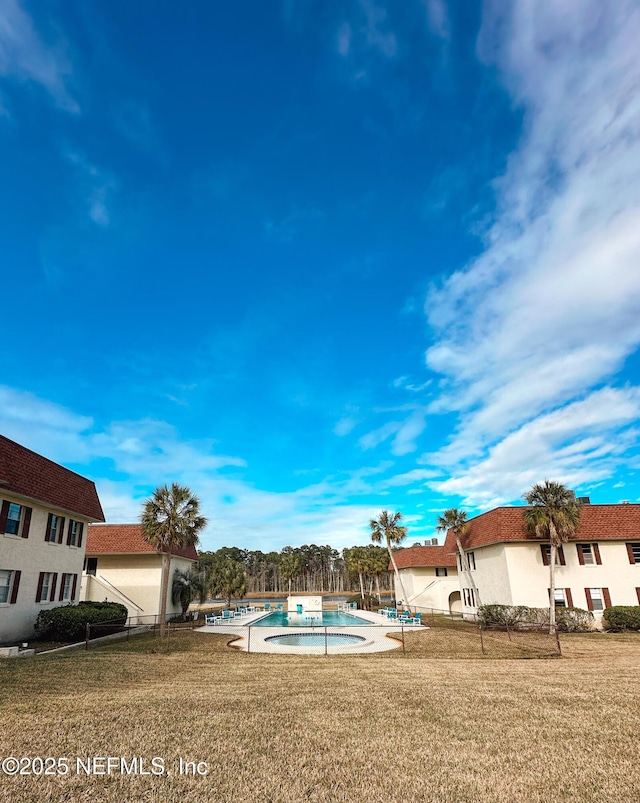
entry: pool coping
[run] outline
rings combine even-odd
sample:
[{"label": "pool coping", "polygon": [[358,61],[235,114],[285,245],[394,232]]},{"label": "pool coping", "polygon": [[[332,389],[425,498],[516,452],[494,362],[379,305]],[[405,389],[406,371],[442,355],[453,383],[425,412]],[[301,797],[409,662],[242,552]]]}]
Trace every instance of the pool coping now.
[{"label": "pool coping", "polygon": [[[295,632],[324,632],[325,626],[308,627],[298,626],[294,628],[278,626],[270,627],[248,627],[270,612],[259,611],[245,616],[235,624],[205,625],[195,631],[205,633],[219,633],[238,636],[233,646],[241,651],[255,653],[314,655],[325,654],[325,648],[321,647],[278,645],[266,640],[270,637]],[[376,613],[358,610],[355,615],[374,626],[360,625],[345,626],[333,625],[326,626],[328,634],[342,633],[348,635],[367,636],[366,641],[358,644],[326,647],[326,655],[377,653],[400,648],[402,643],[389,634],[400,633],[404,630],[419,630],[425,626],[402,623],[391,624],[389,620]]]}]

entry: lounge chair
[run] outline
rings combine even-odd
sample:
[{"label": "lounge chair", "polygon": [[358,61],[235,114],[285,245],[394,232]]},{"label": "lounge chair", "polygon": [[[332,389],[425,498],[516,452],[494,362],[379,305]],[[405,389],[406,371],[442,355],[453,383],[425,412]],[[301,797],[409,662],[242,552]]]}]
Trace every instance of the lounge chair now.
[{"label": "lounge chair", "polygon": [[271,611],[271,607],[270,603],[265,603],[264,607],[264,611],[266,612],[270,612]]},{"label": "lounge chair", "polygon": [[421,612],[417,612],[413,618],[412,620],[412,624],[419,625],[421,624],[422,613]]},{"label": "lounge chair", "polygon": [[283,603],[280,603],[276,605],[276,611],[283,611],[284,605],[283,607]]}]

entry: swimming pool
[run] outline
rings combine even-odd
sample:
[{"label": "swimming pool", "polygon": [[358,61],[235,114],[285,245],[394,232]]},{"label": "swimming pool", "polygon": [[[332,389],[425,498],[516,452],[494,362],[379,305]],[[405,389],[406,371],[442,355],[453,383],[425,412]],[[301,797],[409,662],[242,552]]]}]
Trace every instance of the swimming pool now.
[{"label": "swimming pool", "polygon": [[251,627],[307,627],[330,626],[357,626],[370,625],[371,622],[350,614],[339,611],[324,611],[297,613],[296,612],[278,611],[270,614],[251,623]]},{"label": "swimming pool", "polygon": [[366,641],[365,637],[356,635],[346,634],[332,634],[305,632],[303,633],[286,634],[268,637],[264,640],[280,646],[292,646],[296,647],[317,646],[327,647],[352,645],[359,644]]}]

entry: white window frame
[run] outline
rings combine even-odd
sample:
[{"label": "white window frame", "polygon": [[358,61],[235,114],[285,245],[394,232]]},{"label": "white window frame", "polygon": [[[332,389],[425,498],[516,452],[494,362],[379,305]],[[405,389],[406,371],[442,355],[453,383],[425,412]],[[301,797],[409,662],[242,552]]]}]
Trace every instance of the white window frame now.
[{"label": "white window frame", "polygon": [[78,535],[82,533],[83,527],[81,522],[69,518],[69,546],[74,547],[78,547]]},{"label": "white window frame", "polygon": [[69,573],[64,573],[62,579],[62,590],[61,601],[70,601],[71,597],[72,581],[73,575]]},{"label": "white window frame", "polygon": [[[50,524],[48,527],[46,535],[46,542],[51,543],[57,544],[59,537],[59,530],[63,517],[57,514],[51,514]],[[53,532],[53,539],[51,536]]]},{"label": "white window frame", "polygon": [[[14,573],[13,570],[6,570],[0,570],[0,605],[9,604],[11,596],[11,592],[13,583],[13,577]],[[5,590],[6,590],[6,598],[3,598]],[[3,574],[6,578],[6,583],[3,582],[4,579]]]},{"label": "white window frame", "polygon": [[447,567],[436,567],[435,569],[435,573],[436,577],[447,577],[448,575]]},{"label": "white window frame", "polygon": [[565,589],[557,587],[554,590],[554,597],[555,607],[568,607]]},{"label": "white window frame", "polygon": [[51,583],[53,576],[53,572],[43,572],[43,581],[41,589],[39,602],[48,602],[49,600],[51,588]]},{"label": "white window frame", "polygon": [[580,543],[583,559],[583,565],[596,565],[595,555],[593,547],[591,543]]},{"label": "white window frame", "polygon": [[474,608],[476,607],[475,601],[475,597],[473,589],[469,588],[463,588],[463,596],[464,606]]},{"label": "white window frame", "polygon": [[604,602],[604,596],[601,588],[589,588],[591,598],[592,608],[593,612],[598,612],[603,611],[605,607]]},{"label": "white window frame", "polygon": [[475,555],[474,551],[470,551],[466,553],[467,562],[469,570],[473,571],[476,570],[476,566]]}]

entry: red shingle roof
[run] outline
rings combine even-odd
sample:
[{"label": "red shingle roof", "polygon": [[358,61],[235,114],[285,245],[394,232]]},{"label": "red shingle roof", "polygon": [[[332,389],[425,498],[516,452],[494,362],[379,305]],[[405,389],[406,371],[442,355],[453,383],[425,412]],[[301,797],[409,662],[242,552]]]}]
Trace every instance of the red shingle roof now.
[{"label": "red shingle roof", "polygon": [[94,521],[104,521],[104,516],[94,483],[54,462],[0,435],[0,494],[5,490],[81,516]]},{"label": "red shingle roof", "polygon": [[456,567],[456,560],[454,552],[455,548],[455,543],[452,550],[450,545],[445,542],[445,546],[419,546],[415,545],[395,553],[394,556],[398,569],[416,566],[431,567]]},{"label": "red shingle roof", "polygon": [[[143,539],[141,524],[100,524],[88,526],[86,552],[87,556],[105,554],[130,554],[154,553],[158,551]],[[198,557],[196,548],[192,546],[185,549],[175,549],[172,554],[196,561]]]},{"label": "red shingle roof", "polygon": [[[640,504],[612,504],[610,505],[584,505],[581,510],[580,524],[573,541],[632,540],[640,540]],[[461,539],[464,548],[469,549],[499,542],[516,542],[530,540],[525,530],[523,516],[524,505],[517,507],[502,507],[494,509],[471,519],[469,528]]]}]

